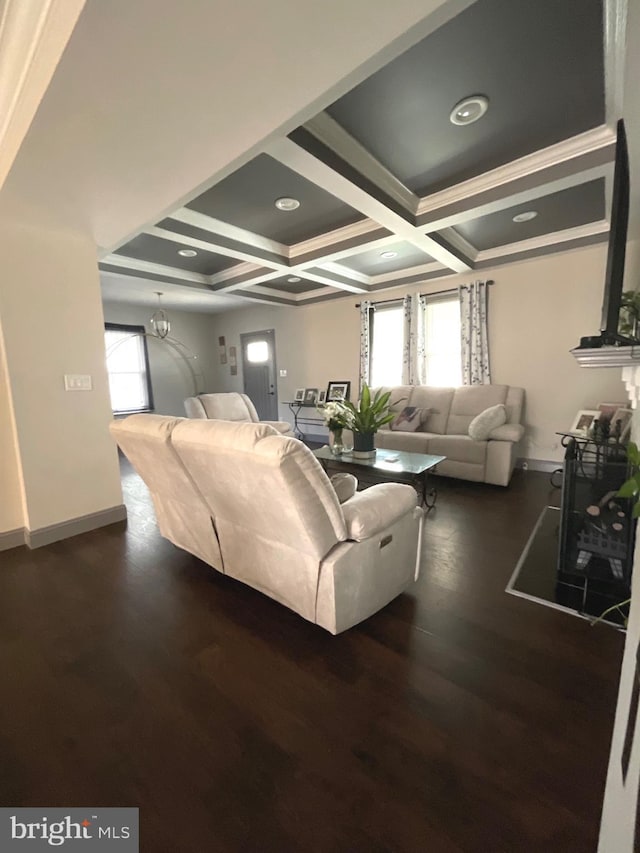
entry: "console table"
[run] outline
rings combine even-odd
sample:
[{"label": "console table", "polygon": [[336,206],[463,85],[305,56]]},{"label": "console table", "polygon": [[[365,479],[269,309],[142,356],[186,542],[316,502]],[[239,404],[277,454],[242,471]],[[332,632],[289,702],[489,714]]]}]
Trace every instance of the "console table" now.
[{"label": "console table", "polygon": [[[306,436],[305,432],[300,428],[300,424],[307,426],[317,425],[318,426],[324,426],[324,418],[319,414],[315,405],[306,405],[301,401],[283,401],[289,408],[292,413],[294,421],[294,433],[297,438],[304,440]],[[304,411],[301,414],[301,410],[309,410],[309,414]],[[310,412],[315,412],[316,416],[311,416]]]}]

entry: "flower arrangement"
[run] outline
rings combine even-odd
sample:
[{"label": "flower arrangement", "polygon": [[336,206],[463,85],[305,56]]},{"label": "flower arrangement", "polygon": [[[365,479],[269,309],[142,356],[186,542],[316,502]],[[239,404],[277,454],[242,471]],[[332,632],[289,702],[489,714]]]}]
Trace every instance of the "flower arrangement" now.
[{"label": "flower arrangement", "polygon": [[350,410],[340,401],[330,401],[323,406],[318,408],[323,416],[325,425],[332,432],[337,432],[343,429],[351,429],[353,419]]}]

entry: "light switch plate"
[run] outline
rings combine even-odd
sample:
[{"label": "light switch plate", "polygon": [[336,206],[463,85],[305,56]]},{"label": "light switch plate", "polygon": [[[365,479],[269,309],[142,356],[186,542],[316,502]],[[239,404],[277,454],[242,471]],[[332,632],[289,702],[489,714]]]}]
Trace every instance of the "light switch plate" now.
[{"label": "light switch plate", "polygon": [[68,391],[92,391],[92,379],[91,375],[69,374],[65,374],[64,378],[65,390]]},{"label": "light switch plate", "polygon": [[280,368],[279,373],[280,378],[286,378],[287,376],[287,370],[285,369],[281,369]]}]

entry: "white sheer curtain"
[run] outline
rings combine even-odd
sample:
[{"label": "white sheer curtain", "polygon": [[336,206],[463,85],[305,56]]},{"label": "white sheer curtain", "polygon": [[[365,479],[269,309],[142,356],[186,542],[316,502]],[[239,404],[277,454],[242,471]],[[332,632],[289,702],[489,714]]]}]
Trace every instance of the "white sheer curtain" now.
[{"label": "white sheer curtain", "polygon": [[426,298],[420,294],[406,295],[403,301],[404,313],[404,343],[403,366],[403,384],[419,385],[426,384],[427,378],[425,344],[426,316]]},{"label": "white sheer curtain", "polygon": [[461,350],[463,383],[467,385],[487,384],[491,383],[487,316],[488,312],[488,282],[477,281],[470,285],[459,287],[461,326]]},{"label": "white sheer curtain", "polygon": [[370,385],[370,325],[372,301],[362,301],[360,305],[360,392],[365,383]]}]

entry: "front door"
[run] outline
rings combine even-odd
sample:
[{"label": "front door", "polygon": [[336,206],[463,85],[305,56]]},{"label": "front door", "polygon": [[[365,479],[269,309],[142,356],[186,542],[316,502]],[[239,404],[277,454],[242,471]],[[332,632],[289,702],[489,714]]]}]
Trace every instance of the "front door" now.
[{"label": "front door", "polygon": [[275,350],[275,334],[274,330],[241,334],[242,365],[243,369],[244,391],[252,401],[257,411],[260,420],[278,420],[278,409]]}]

